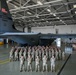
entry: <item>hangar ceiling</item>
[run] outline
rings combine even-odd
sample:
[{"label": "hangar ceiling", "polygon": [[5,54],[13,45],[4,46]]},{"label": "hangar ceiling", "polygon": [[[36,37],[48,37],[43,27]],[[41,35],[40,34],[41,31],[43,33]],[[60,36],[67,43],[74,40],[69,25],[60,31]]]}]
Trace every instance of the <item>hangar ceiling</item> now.
[{"label": "hangar ceiling", "polygon": [[7,0],[8,6],[12,15],[14,22],[15,26],[26,27],[30,27],[45,26],[51,26],[66,25],[76,25],[76,0]]}]

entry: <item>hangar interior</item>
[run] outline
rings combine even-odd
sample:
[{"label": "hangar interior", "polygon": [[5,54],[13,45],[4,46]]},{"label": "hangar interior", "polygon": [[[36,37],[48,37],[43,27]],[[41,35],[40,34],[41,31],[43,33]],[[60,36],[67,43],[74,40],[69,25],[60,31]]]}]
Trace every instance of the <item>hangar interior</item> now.
[{"label": "hangar interior", "polygon": [[12,15],[13,20],[14,24],[14,26],[17,30],[25,32],[35,32],[47,34],[49,33],[58,34],[75,34],[76,30],[75,27],[76,29],[75,23],[76,25],[75,19],[76,21],[76,5],[75,0],[7,0],[7,2],[10,12]]},{"label": "hangar interior", "polygon": [[[25,28],[24,32],[25,31],[26,33],[27,31],[26,27],[33,27],[31,28],[32,30],[31,29],[32,33],[34,31],[34,27],[40,27],[40,29],[43,30],[39,32],[41,32],[46,28],[48,29],[50,28],[46,26],[51,26],[54,28],[54,33],[56,28],[61,29],[61,26],[65,26],[66,29],[68,30],[69,28],[67,29],[66,26],[70,27],[71,28],[70,24],[71,25],[75,25],[76,23],[75,21],[76,17],[76,12],[75,7],[76,9],[75,4],[76,6],[75,0],[8,0],[8,5],[14,21],[15,25],[15,28],[16,26],[19,30],[23,31],[23,29]],[[73,32],[72,28],[70,32],[72,33]],[[49,32],[46,30],[45,30],[45,31]],[[59,27],[56,27],[57,26]],[[42,26],[42,29],[41,28]],[[53,32],[52,30],[51,31]]]},{"label": "hangar interior", "polygon": [[[44,75],[73,75],[71,74],[75,75],[76,73],[75,71],[76,67],[76,58],[75,60],[76,54],[76,1],[74,0],[6,0],[7,4],[13,20],[13,25],[14,29],[20,31],[17,33],[17,32],[12,35],[9,35],[7,32],[8,36],[7,34],[8,37],[11,36],[11,38],[5,38],[3,37],[7,35],[5,34],[0,33],[0,73],[3,75],[25,75],[23,74],[32,75],[36,75],[34,74],[41,75],[39,74]],[[35,69],[35,61],[32,61],[32,67],[33,71],[31,72],[30,70],[29,72],[27,71],[20,72],[20,59],[17,61],[14,60],[15,56],[15,52],[17,49],[18,48],[20,53],[20,51],[22,48],[24,53],[24,48],[28,49],[27,50],[26,56],[28,59],[28,52],[30,48],[31,50],[31,56],[32,54],[32,49],[33,47],[37,49],[38,48],[43,48],[45,51],[45,47],[47,49],[51,48],[51,46],[53,50],[54,48],[54,53],[56,48],[58,49],[58,51],[60,50],[65,52],[65,60],[60,59],[56,60],[56,70],[55,72],[51,72],[50,63],[50,57],[47,62],[48,67],[48,71],[43,72],[42,69],[43,65],[43,60],[40,60],[40,71],[36,72]],[[13,61],[10,62],[10,53],[12,49],[12,47],[14,47],[14,53],[13,51],[14,58],[13,56]],[[15,41],[20,41],[22,43],[24,42],[20,40],[22,39],[22,40],[26,39],[26,44],[20,44]],[[28,62],[29,61],[25,60],[25,66],[27,70],[27,66]],[[20,33],[20,39],[19,37],[19,32],[26,32],[24,33],[26,34],[22,33],[22,34]],[[27,45],[27,41],[29,41],[28,43]],[[34,32],[34,35],[30,35],[33,34]],[[12,36],[16,35],[15,36],[15,37]],[[25,37],[23,36],[24,34],[25,36]],[[0,4],[1,6],[1,2]],[[4,11],[6,11],[5,9]],[[9,23],[8,25],[10,25]],[[3,0],[0,0],[1,1]],[[54,34],[56,35],[53,35]],[[72,35],[73,34],[75,35]],[[59,37],[60,36],[62,37]],[[11,40],[12,39],[14,40]],[[48,48],[47,47],[48,45]],[[46,54],[46,51],[45,52]],[[43,55],[43,52],[42,53]],[[49,57],[49,54],[48,55]],[[19,59],[19,56],[18,57]]]}]

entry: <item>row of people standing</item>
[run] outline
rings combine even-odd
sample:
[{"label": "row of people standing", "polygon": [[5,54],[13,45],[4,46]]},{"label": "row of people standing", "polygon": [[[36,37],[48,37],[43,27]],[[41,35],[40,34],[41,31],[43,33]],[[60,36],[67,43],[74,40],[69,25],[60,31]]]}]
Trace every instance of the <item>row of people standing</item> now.
[{"label": "row of people standing", "polygon": [[[48,71],[48,65],[47,61],[48,63],[47,57],[48,56],[44,55],[42,61],[42,70],[45,71],[45,70]],[[20,60],[20,72],[24,71],[22,70],[26,71],[25,68],[25,60],[24,62],[25,59],[23,55],[21,55]],[[35,71],[40,71],[40,59],[38,55],[35,59]],[[27,59],[27,63],[28,61],[27,66],[27,70],[30,71],[28,70],[32,71],[32,57],[29,55]],[[52,73],[54,70],[55,72],[55,57],[53,55],[50,59],[50,65]]]},{"label": "row of people standing", "polygon": [[[10,51],[10,61],[12,61],[12,60],[20,60],[20,62],[23,62],[21,61],[21,57],[23,57],[24,58],[23,61],[25,60],[25,61],[27,60],[28,63],[29,64],[29,60],[31,61],[31,60],[36,61],[36,58],[39,58],[39,59],[37,59],[37,60],[45,62],[43,60],[44,56],[46,56],[47,59],[47,61],[51,60],[50,62],[52,63],[52,62],[54,62],[55,60],[60,60],[60,59],[63,59],[64,60],[65,59],[65,54],[64,51],[63,52],[59,49],[57,47],[46,46],[46,47],[45,46],[33,46],[32,48],[30,45],[29,47],[12,47],[11,51]],[[55,60],[51,60],[51,58],[55,58]],[[31,65],[28,65],[30,68],[31,69]],[[20,70],[22,68],[20,64]],[[39,66],[37,64],[36,67],[38,67],[39,68]],[[48,66],[46,65],[45,67],[46,67],[46,70],[47,70],[47,67],[46,66]],[[53,67],[51,67],[51,71]],[[28,58],[31,57],[31,59]],[[43,67],[43,70],[44,70],[44,67]],[[29,60],[28,59],[29,59]],[[44,64],[44,63],[43,63]],[[55,65],[55,64],[54,65]]]},{"label": "row of people standing", "polygon": [[44,53],[46,55],[48,60],[52,57],[50,56],[53,56],[53,54],[56,58],[56,60],[64,59],[65,55],[64,51],[60,51],[62,50],[57,48],[52,48],[51,46],[47,47],[49,46],[43,47],[45,46],[35,46],[33,47],[21,47],[23,48],[19,47],[12,47],[11,51],[10,52],[10,58],[13,58],[13,60],[19,60],[20,57],[23,53],[23,55],[25,58],[26,60],[29,54],[30,55],[31,55],[34,61],[37,55],[38,56],[39,56],[42,61],[42,57],[44,56]]}]

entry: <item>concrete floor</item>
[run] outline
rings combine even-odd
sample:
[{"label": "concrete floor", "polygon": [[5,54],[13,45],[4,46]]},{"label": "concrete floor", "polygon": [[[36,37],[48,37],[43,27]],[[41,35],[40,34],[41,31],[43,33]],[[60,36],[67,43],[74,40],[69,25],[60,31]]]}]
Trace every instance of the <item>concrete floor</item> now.
[{"label": "concrete floor", "polygon": [[[40,69],[41,69],[41,72],[35,72],[35,68],[34,67],[35,65],[34,64],[35,64],[35,62],[32,63],[33,72],[29,72],[27,71],[25,72],[24,70],[23,72],[20,72],[20,70],[19,70],[19,61],[17,61],[15,62],[15,61],[14,62],[9,62],[9,52],[11,48],[11,45],[8,46],[8,45],[3,45],[3,46],[0,46],[0,75],[25,75],[26,74],[26,75],[57,75],[57,74],[60,70],[63,65],[65,61],[63,61],[61,60],[61,61],[56,61],[56,72],[52,72],[50,71],[50,62],[48,61],[48,72],[42,72],[42,64],[41,64],[42,62],[40,63]],[[66,72],[65,72],[65,70],[64,71],[62,71],[61,75],[63,75],[63,73],[64,73],[64,75],[65,75]],[[27,66],[27,62],[25,62],[25,68]],[[68,55],[67,55],[66,59],[67,59]],[[69,74],[66,74],[66,75],[69,75]],[[65,67],[66,67],[66,64]],[[73,59],[71,58],[71,59]],[[65,69],[67,69],[65,68]],[[70,61],[70,60],[69,60]],[[75,62],[76,62],[76,61]],[[76,69],[76,68],[75,68]],[[69,69],[68,69],[69,70]],[[64,73],[65,72],[65,73]]]},{"label": "concrete floor", "polygon": [[60,75],[76,75],[76,52],[75,50],[66,64]]}]

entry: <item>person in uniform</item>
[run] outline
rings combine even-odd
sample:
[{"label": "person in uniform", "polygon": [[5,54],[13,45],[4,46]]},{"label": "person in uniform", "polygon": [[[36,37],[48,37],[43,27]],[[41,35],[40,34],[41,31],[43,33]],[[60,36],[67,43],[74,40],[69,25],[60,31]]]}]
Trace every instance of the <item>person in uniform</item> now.
[{"label": "person in uniform", "polygon": [[26,54],[26,49],[24,49],[23,55],[26,61],[27,55],[26,57],[27,52]]},{"label": "person in uniform", "polygon": [[63,50],[62,55],[62,60],[66,59],[65,58],[65,52]]},{"label": "person in uniform", "polygon": [[52,56],[54,56],[54,49],[50,50],[52,51]]},{"label": "person in uniform", "polygon": [[46,47],[45,52],[47,58],[48,60],[48,49]]},{"label": "person in uniform", "polygon": [[43,60],[43,72],[46,67],[46,72],[47,70],[47,59],[46,55],[44,55]]},{"label": "person in uniform", "polygon": [[9,58],[10,62],[13,61],[14,53],[13,55],[14,49],[14,47],[12,47],[11,51],[10,49],[10,54]]},{"label": "person in uniform", "polygon": [[59,51],[55,50],[55,57],[57,61],[58,59],[58,52]]},{"label": "person in uniform", "polygon": [[20,71],[21,73],[24,69],[25,71],[25,64],[24,59],[25,61],[23,54],[22,54],[20,58]]},{"label": "person in uniform", "polygon": [[59,60],[61,60],[61,50],[59,48]]},{"label": "person in uniform", "polygon": [[32,60],[35,60],[35,51],[33,47],[32,51],[31,55],[32,53]]},{"label": "person in uniform", "polygon": [[35,69],[36,67],[36,71],[37,71],[41,70],[39,69],[40,67],[40,63],[39,65],[40,60],[38,55],[35,60],[36,64]]},{"label": "person in uniform", "polygon": [[28,56],[32,55],[31,54],[31,49],[29,47],[28,52]]},{"label": "person in uniform", "polygon": [[42,59],[44,57],[45,51],[42,47],[41,51],[42,49]]},{"label": "person in uniform", "polygon": [[37,48],[35,52],[35,59],[39,54],[39,49]]},{"label": "person in uniform", "polygon": [[28,61],[27,69],[28,71],[31,70],[32,72],[32,59],[31,55],[28,55],[27,61]]},{"label": "person in uniform", "polygon": [[41,57],[42,53],[40,48],[39,51],[39,57],[41,61],[41,59],[42,55]]},{"label": "person in uniform", "polygon": [[51,64],[51,70],[52,72],[55,71],[55,59],[54,55],[53,55],[50,60]]},{"label": "person in uniform", "polygon": [[50,59],[52,54],[50,48],[49,51],[49,59]]},{"label": "person in uniform", "polygon": [[22,54],[23,50],[21,49],[19,53],[19,60]]},{"label": "person in uniform", "polygon": [[18,59],[18,48],[15,52],[15,61],[19,60]]}]

